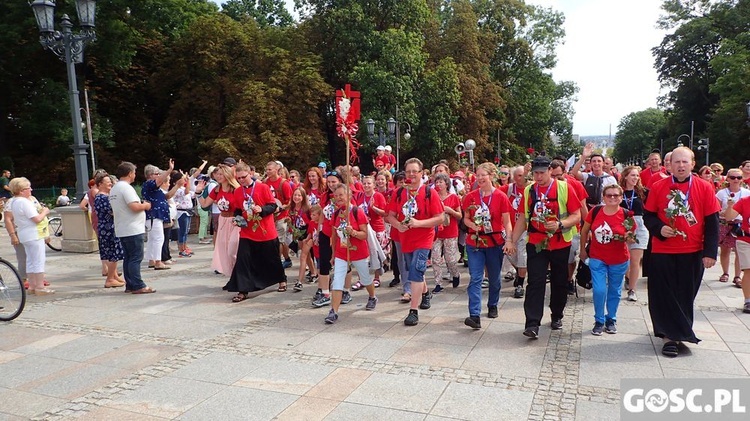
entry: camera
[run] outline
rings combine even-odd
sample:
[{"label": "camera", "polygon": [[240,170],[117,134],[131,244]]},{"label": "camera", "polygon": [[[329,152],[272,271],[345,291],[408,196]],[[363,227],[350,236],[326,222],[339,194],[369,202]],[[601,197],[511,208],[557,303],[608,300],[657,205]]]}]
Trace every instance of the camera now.
[{"label": "camera", "polygon": [[235,215],[233,219],[234,222],[237,227],[243,228],[248,226],[248,223],[246,219],[241,215]]},{"label": "camera", "polygon": [[200,181],[205,181],[203,182],[208,183],[212,180],[211,179],[209,175],[201,174],[203,175],[199,175],[194,181],[194,183],[196,186],[198,185]]}]

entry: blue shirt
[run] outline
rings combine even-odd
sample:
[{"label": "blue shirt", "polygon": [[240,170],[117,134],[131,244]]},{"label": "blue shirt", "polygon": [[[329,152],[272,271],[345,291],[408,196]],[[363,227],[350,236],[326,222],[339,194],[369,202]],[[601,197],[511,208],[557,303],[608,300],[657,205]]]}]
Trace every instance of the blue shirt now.
[{"label": "blue shirt", "polygon": [[165,193],[157,186],[155,180],[148,180],[143,184],[141,193],[143,200],[151,202],[151,209],[146,211],[146,219],[159,219],[166,222],[170,222],[171,221],[168,204]]}]

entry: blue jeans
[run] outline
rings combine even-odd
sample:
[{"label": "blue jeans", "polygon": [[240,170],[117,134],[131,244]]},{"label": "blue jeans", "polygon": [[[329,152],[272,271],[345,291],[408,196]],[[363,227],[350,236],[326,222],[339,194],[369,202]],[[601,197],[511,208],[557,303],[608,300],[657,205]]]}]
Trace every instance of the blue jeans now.
[{"label": "blue jeans", "polygon": [[144,234],[138,234],[133,236],[121,237],[120,238],[124,254],[123,263],[123,272],[126,283],[126,289],[133,291],[147,287],[145,283],[142,279],[140,270],[140,266],[144,256]]},{"label": "blue jeans", "polygon": [[489,290],[488,307],[496,307],[499,301],[501,285],[501,270],[503,255],[502,248],[499,246],[484,248],[478,248],[467,245],[468,264],[470,275],[470,280],[467,290],[469,301],[469,312],[470,316],[479,317],[481,312],[482,291],[481,284],[484,277],[485,266],[488,272],[489,286]]},{"label": "blue jeans", "polygon": [[[407,277],[409,284],[412,282],[424,282],[424,275],[427,268],[427,262],[431,249],[417,249],[410,253],[403,253],[407,273]],[[402,274],[402,279],[404,278]]]},{"label": "blue jeans", "polygon": [[179,229],[178,240],[178,244],[186,244],[189,231],[191,223],[191,215],[187,213],[182,213],[178,218]]},{"label": "blue jeans", "polygon": [[[599,259],[590,258],[589,266],[591,271],[592,281],[592,289],[595,314],[595,321],[601,323],[605,323],[605,321],[616,321],[616,316],[621,296],[622,283],[629,266],[629,261],[615,265],[608,265]],[[605,303],[607,312],[605,319]]]}]

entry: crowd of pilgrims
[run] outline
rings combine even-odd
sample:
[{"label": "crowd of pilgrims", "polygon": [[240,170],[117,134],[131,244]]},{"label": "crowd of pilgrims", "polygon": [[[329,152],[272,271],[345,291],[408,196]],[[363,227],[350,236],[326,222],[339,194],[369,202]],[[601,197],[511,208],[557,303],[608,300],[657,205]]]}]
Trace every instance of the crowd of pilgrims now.
[{"label": "crowd of pilgrims", "polygon": [[[366,310],[375,311],[378,301],[376,290],[383,283],[402,290],[401,301],[410,305],[403,324],[413,326],[419,324],[419,311],[430,309],[434,294],[466,284],[468,312],[464,325],[481,330],[481,317],[497,318],[502,278],[513,282],[512,297],[523,300],[525,323],[523,335],[536,340],[543,322],[546,287],[549,282],[549,328],[561,330],[568,296],[577,293],[577,284],[591,289],[594,308],[593,335],[616,334],[618,306],[621,300],[637,301],[638,280],[644,275],[648,283],[648,305],[655,336],[663,339],[662,354],[673,357],[683,353],[686,343],[699,343],[693,329],[694,302],[705,272],[720,255],[721,283],[730,281],[730,256],[734,253],[732,285],[743,290],[743,311],[750,314],[750,282],[742,284],[750,266],[750,160],[727,171],[718,163],[696,169],[692,150],[680,146],[662,158],[658,151],[651,153],[643,167],[615,165],[588,144],[574,164],[540,154],[523,165],[508,167],[487,162],[453,171],[444,160],[427,169],[418,158],[407,159],[400,172],[389,148],[379,147],[372,163],[376,171],[364,177],[356,166],[329,168],[324,162],[301,173],[273,160],[267,163],[262,174],[244,162],[229,158],[203,172],[207,162],[185,173],[175,170],[172,160],[167,171],[146,165],[141,204],[134,190],[117,195],[115,190],[135,181],[135,165],[124,162],[118,168],[120,182],[103,172],[97,176],[82,207],[91,203],[92,216],[102,213],[103,221],[91,219],[102,243],[102,269],[106,287],[124,286],[136,293],[154,293],[140,278],[138,266],[145,253],[130,239],[142,238],[118,233],[118,212],[134,216],[145,211],[147,241],[145,254],[151,268],[164,271],[173,262],[168,247],[172,229],[176,231],[180,258],[193,255],[187,242],[193,208],[200,218],[199,243],[214,244],[212,270],[229,278],[223,289],[235,293],[233,303],[246,301],[250,293],[275,286],[280,293],[288,290],[285,269],[292,268],[292,253],[300,260],[292,289],[301,292],[305,283],[318,285],[311,302],[315,308],[331,306],[323,322],[337,323],[340,305],[352,301],[352,291],[367,290]],[[115,266],[121,259],[125,248],[125,280],[120,279]],[[468,266],[469,279],[462,279],[459,266]],[[386,271],[394,273],[389,282],[381,279]],[[112,208],[104,206],[110,188]],[[125,194],[122,210],[115,199]]]}]

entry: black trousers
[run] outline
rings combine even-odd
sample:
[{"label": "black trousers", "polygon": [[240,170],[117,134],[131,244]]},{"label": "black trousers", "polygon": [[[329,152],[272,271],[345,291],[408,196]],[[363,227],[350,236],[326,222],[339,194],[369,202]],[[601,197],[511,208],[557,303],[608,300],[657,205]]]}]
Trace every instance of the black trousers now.
[{"label": "black trousers", "polygon": [[694,300],[699,290],[704,272],[704,268],[702,260],[702,251],[692,253],[676,254],[652,253],[649,263],[648,290],[648,305],[655,336],[661,338],[668,338],[672,340],[696,343],[700,341],[696,336],[693,330],[694,310]]},{"label": "black trousers", "polygon": [[540,326],[544,311],[544,302],[546,287],[547,266],[549,266],[551,271],[550,285],[551,291],[549,305],[552,319],[561,319],[567,302],[568,268],[568,261],[570,246],[557,250],[543,250],[537,253],[535,245],[528,243],[527,248],[527,278],[528,284],[525,295],[524,308],[526,319],[525,328]]}]

